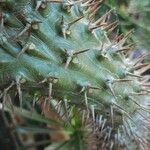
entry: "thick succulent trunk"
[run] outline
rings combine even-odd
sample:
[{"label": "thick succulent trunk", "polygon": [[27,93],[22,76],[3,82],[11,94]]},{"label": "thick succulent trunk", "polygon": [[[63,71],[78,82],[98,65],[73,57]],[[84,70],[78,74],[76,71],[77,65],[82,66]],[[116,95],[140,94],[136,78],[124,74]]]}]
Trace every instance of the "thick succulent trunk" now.
[{"label": "thick succulent trunk", "polygon": [[[13,107],[14,111],[19,112],[21,116],[27,114],[32,115],[36,104],[40,106],[45,117],[58,122],[60,127],[48,124],[51,122],[43,120],[51,130],[60,130],[59,134],[66,143],[68,149],[136,149],[138,147],[142,148],[145,135],[143,131],[144,120],[147,110],[144,105],[147,96],[149,92],[146,85],[146,78],[140,75],[149,68],[149,64],[141,64],[141,62],[146,55],[145,54],[136,59],[132,60],[128,56],[130,55],[129,51],[134,48],[134,44],[128,44],[126,41],[132,32],[129,32],[125,35],[118,35],[113,39],[109,38],[113,31],[117,27],[117,22],[109,19],[111,15],[112,11],[107,11],[100,19],[95,20],[96,11],[100,11],[98,6],[102,5],[100,1],[90,1],[92,0],[78,1],[48,0],[46,1],[16,0],[12,1],[0,2],[1,11],[0,50],[0,76],[2,95],[1,93],[2,102],[4,104],[4,109],[12,113],[12,111],[8,105],[15,100],[16,92],[19,98],[21,108]],[[33,103],[31,113],[24,110],[26,103]],[[94,146],[90,148],[91,141],[93,141]],[[30,116],[30,119],[36,119],[34,117]],[[56,137],[52,133],[51,138]],[[68,133],[68,136],[61,136]],[[49,104],[50,110],[47,107]],[[65,133],[63,129],[67,130]]]}]

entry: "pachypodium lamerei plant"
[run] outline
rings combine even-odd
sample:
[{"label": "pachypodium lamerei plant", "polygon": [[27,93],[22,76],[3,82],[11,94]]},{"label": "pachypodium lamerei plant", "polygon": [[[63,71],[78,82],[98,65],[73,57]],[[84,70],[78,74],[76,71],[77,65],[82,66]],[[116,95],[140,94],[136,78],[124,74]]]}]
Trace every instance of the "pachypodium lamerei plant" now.
[{"label": "pachypodium lamerei plant", "polygon": [[[126,42],[132,32],[130,31],[125,35],[116,35],[112,40],[111,35],[117,26],[117,21],[110,19],[113,10],[108,11],[97,20],[95,16],[97,11],[101,11],[102,0],[7,0],[0,1],[0,2],[0,80],[2,112],[9,112],[12,116],[21,115],[31,120],[25,123],[30,126],[32,121],[37,121],[35,128],[44,131],[38,128],[41,122],[45,124],[45,129],[50,135],[50,147],[46,149],[61,149],[70,150],[85,149],[89,150],[112,149],[143,149],[146,143],[145,120],[148,110],[145,104],[149,94],[148,85],[149,76],[142,76],[142,73],[148,69],[150,65],[141,61],[149,54],[144,54],[133,60],[130,54],[135,45]],[[15,123],[15,132],[21,135],[22,131]]]}]

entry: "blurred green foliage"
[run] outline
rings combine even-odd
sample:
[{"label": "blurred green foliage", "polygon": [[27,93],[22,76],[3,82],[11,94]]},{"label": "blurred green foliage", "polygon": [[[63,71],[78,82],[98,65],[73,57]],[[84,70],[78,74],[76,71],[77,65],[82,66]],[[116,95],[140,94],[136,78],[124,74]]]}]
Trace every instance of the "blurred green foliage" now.
[{"label": "blurred green foliage", "polygon": [[106,0],[105,2],[106,6],[110,7],[116,10],[116,12],[118,15],[120,22],[119,21],[120,27],[122,32],[125,32],[129,30],[130,29],[134,29],[135,32],[134,33],[132,37],[132,38],[142,50],[150,51],[150,39],[149,41],[150,35],[150,0]]}]

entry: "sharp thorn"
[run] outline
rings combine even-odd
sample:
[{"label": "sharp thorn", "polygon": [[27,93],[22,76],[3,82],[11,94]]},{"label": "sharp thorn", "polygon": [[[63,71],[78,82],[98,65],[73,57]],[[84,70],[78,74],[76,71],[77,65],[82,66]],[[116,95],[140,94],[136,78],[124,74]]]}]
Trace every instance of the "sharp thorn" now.
[{"label": "sharp thorn", "polygon": [[10,107],[12,111],[13,112],[14,112],[14,108],[11,98],[9,94],[7,94],[7,99],[10,105]]},{"label": "sharp thorn", "polygon": [[84,97],[86,106],[88,109],[88,100],[87,95],[87,91],[85,89],[84,93]]},{"label": "sharp thorn", "polygon": [[95,110],[94,105],[89,106],[91,107],[91,109],[93,121],[95,121]]},{"label": "sharp thorn", "polygon": [[139,73],[142,74],[148,70],[150,69],[150,64],[138,70]]},{"label": "sharp thorn", "polygon": [[78,18],[69,23],[68,24],[69,28],[71,26],[83,18],[85,16],[82,16]]},{"label": "sharp thorn", "polygon": [[138,95],[136,96],[140,95],[138,96],[142,95],[140,96],[145,95],[150,95],[147,93],[139,93],[131,92],[133,93],[129,93],[129,95]]},{"label": "sharp thorn", "polygon": [[31,24],[27,23],[24,29],[17,35],[16,39],[20,37],[31,28]]},{"label": "sharp thorn", "polygon": [[133,71],[143,68],[149,65],[149,63],[142,63],[144,64],[140,64],[132,67],[130,70]]},{"label": "sharp thorn", "polygon": [[50,81],[49,86],[49,97],[48,95],[50,101],[52,97],[52,83]]},{"label": "sharp thorn", "polygon": [[29,49],[30,44],[26,44],[18,54],[17,57],[18,58]]},{"label": "sharp thorn", "polygon": [[22,94],[20,82],[20,78],[16,78],[16,84],[18,92],[20,104],[21,109],[22,107],[22,101],[23,103]]},{"label": "sharp thorn", "polygon": [[115,27],[116,29],[118,22],[119,21],[115,21],[113,22],[105,27],[104,26],[104,30],[109,31],[107,32],[112,32],[110,31],[114,30]]},{"label": "sharp thorn", "polygon": [[[89,1],[80,5],[82,6],[80,7],[93,7],[95,5],[100,4],[100,2],[97,2],[89,3]],[[91,1],[92,1],[93,0],[91,0]]]},{"label": "sharp thorn", "polygon": [[77,55],[88,51],[91,49],[84,49],[86,50],[81,50],[73,53],[73,55]]},{"label": "sharp thorn", "polygon": [[127,39],[134,31],[134,29],[131,29],[130,31],[125,34],[124,39]]},{"label": "sharp thorn", "polygon": [[133,80],[128,79],[115,79],[114,78],[113,83],[118,82],[129,82]]},{"label": "sharp thorn", "polygon": [[113,9],[110,10],[100,18],[94,23],[97,25],[98,25],[102,23],[106,23],[108,19],[110,14],[111,14],[112,10]]},{"label": "sharp thorn", "polygon": [[91,31],[95,30],[96,29],[100,28],[107,25],[106,23],[101,23],[100,25],[96,25],[92,24],[91,25],[89,24],[88,30]]},{"label": "sharp thorn", "polygon": [[134,65],[134,66],[138,64],[139,63],[144,60],[144,58],[150,55],[150,51],[149,53],[145,53],[135,60]]},{"label": "sharp thorn", "polygon": [[[96,6],[96,7],[90,14],[89,18],[95,18],[96,13],[100,8],[101,6],[98,4],[94,6]],[[99,5],[99,6],[98,7],[98,5]]]},{"label": "sharp thorn", "polygon": [[111,114],[110,112],[111,115],[110,118],[111,116],[112,127],[113,129],[114,125],[114,119],[113,110],[113,106],[111,104],[110,109]]},{"label": "sharp thorn", "polygon": [[14,86],[15,82],[13,80],[10,85],[6,88],[4,90],[3,95],[2,108],[3,112],[4,111],[4,107],[7,97],[7,92]]},{"label": "sharp thorn", "polygon": [[133,48],[134,46],[135,48],[135,43],[132,43],[132,44],[125,46],[115,52],[120,52],[132,50]]},{"label": "sharp thorn", "polygon": [[111,92],[115,99],[117,99],[117,98],[113,89],[112,84],[113,83],[108,83],[107,85],[109,88]]},{"label": "sharp thorn", "polygon": [[42,1],[43,0],[39,1],[36,2],[36,6],[35,10],[37,11],[40,7],[42,3]]},{"label": "sharp thorn", "polygon": [[32,107],[31,114],[33,114],[35,105],[38,100],[38,99],[34,94],[33,102],[32,103]]},{"label": "sharp thorn", "polygon": [[65,1],[63,0],[45,0],[46,2],[53,3],[63,3]]},{"label": "sharp thorn", "polygon": [[132,98],[130,98],[135,104],[139,106],[139,108],[145,111],[146,112],[150,113],[150,109],[149,111],[147,108],[144,108],[146,107],[141,105],[137,102],[135,102],[137,101]]},{"label": "sharp thorn", "polygon": [[101,133],[106,123],[107,119],[104,119],[102,124],[100,133]]},{"label": "sharp thorn", "polygon": [[127,71],[126,75],[136,77],[138,78],[142,78],[142,76],[136,75],[132,73],[128,72]]},{"label": "sharp thorn", "polygon": [[69,65],[72,60],[72,56],[69,56],[67,59],[65,66],[65,69],[67,69]]},{"label": "sharp thorn", "polygon": [[150,87],[150,83],[144,83],[142,84],[141,85],[141,86]]},{"label": "sharp thorn", "polygon": [[125,113],[128,118],[133,121],[134,124],[136,124],[132,118],[128,113],[127,111],[126,113],[126,110],[117,104],[113,102],[114,105],[116,106]]},{"label": "sharp thorn", "polygon": [[99,118],[98,122],[99,126],[100,129],[102,122],[102,115],[100,115]]},{"label": "sharp thorn", "polygon": [[10,85],[6,88],[5,87],[4,92],[6,92],[6,93],[12,88],[15,83],[13,80]]}]

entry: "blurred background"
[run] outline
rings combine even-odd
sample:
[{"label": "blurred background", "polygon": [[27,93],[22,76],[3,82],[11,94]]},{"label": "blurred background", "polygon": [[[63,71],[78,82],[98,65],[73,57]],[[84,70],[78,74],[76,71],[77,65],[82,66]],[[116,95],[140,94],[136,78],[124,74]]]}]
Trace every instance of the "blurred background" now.
[{"label": "blurred background", "polygon": [[150,51],[150,0],[106,0],[105,3],[107,7],[113,8],[118,16],[120,28],[122,32],[126,32],[130,29],[134,29],[134,33],[131,38],[132,38],[132,40],[136,42],[138,46],[139,47],[144,50],[149,51]]}]

